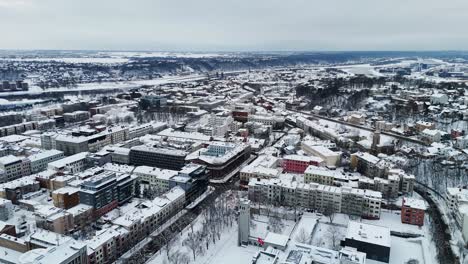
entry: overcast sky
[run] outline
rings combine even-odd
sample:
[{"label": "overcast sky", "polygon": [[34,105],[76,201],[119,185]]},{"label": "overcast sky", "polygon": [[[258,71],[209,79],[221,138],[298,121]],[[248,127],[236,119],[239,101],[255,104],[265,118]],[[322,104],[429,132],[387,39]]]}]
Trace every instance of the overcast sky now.
[{"label": "overcast sky", "polygon": [[301,50],[313,51],[320,50],[468,50],[468,0],[264,0],[0,0],[0,49],[97,49],[130,50],[242,51]]}]

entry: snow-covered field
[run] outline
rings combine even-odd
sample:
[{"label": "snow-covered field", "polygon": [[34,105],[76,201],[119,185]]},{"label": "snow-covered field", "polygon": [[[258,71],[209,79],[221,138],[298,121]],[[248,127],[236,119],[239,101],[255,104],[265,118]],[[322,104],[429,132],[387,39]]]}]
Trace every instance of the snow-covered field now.
[{"label": "snow-covered field", "polygon": [[65,57],[61,58],[59,57],[57,58],[0,58],[0,60],[13,61],[37,62],[52,62],[52,61],[56,62],[73,63],[77,64],[78,63],[103,64],[113,64],[124,63],[129,61],[129,59],[125,58],[119,58],[97,57]]},{"label": "snow-covered field", "polygon": [[170,83],[177,83],[195,81],[204,79],[206,77],[202,75],[194,74],[195,75],[181,76],[166,76],[161,78],[150,80],[140,80],[116,82],[87,83],[79,84],[75,87],[71,87],[51,88],[44,90],[37,86],[32,85],[30,91],[3,92],[2,95],[8,95],[13,94],[17,95],[26,94],[39,94],[45,92],[55,92],[78,91],[82,91],[100,89],[129,89],[138,87],[144,85],[158,85]]}]

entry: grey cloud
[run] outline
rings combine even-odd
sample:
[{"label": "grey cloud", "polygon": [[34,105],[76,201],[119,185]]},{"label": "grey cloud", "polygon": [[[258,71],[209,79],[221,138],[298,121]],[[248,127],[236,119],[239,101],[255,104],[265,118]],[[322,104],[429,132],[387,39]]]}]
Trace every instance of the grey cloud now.
[{"label": "grey cloud", "polygon": [[468,23],[468,1],[460,0],[439,1],[435,0],[305,0],[241,0],[233,1],[197,0],[133,0],[0,0],[0,48],[11,49],[133,49],[162,50],[401,50],[468,49],[468,38],[465,27]]}]

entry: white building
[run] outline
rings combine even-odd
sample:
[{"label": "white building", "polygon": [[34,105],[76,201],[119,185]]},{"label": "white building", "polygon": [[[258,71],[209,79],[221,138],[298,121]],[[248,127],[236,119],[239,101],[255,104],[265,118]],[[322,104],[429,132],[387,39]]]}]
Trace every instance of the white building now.
[{"label": "white building", "polygon": [[425,139],[426,139],[430,142],[439,142],[441,139],[442,135],[442,131],[435,129],[425,129],[421,132],[421,136]]},{"label": "white building", "polygon": [[141,183],[150,185],[156,188],[156,191],[161,193],[169,191],[169,181],[172,177],[177,176],[179,172],[174,170],[155,168],[157,167],[143,166],[139,166],[134,169],[133,174],[139,177],[137,178]]},{"label": "white building", "polygon": [[325,162],[327,166],[339,166],[341,159],[341,152],[339,152],[333,151],[326,147],[318,145],[313,145],[307,144],[310,142],[308,141],[303,141],[301,144],[302,150],[308,154],[313,156],[317,156],[323,159]]},{"label": "white building", "polygon": [[448,96],[445,94],[437,94],[439,93],[431,95],[430,100],[431,104],[447,104],[448,102]]},{"label": "white building", "polygon": [[318,183],[299,183],[295,181],[278,179],[252,179],[249,183],[249,199],[255,202],[259,202],[290,206],[300,206],[304,208],[316,210],[323,212],[331,209],[335,212],[340,212],[348,214],[364,216],[371,218],[380,218],[380,211],[382,199],[382,194],[377,191],[359,189],[347,187],[340,187],[317,184]]},{"label": "white building", "polygon": [[22,158],[11,155],[8,155],[0,158],[0,170],[5,173],[0,173],[1,176],[4,176],[0,179],[0,183],[11,181],[27,175],[31,174],[30,166],[30,162],[27,158]]},{"label": "white building", "polygon": [[88,152],[82,152],[77,154],[52,162],[48,164],[48,169],[55,171],[59,171],[61,172],[68,171],[71,173],[75,173],[83,171],[86,167]]},{"label": "white building", "polygon": [[47,169],[48,165],[48,163],[61,159],[64,157],[64,153],[61,151],[53,149],[49,150],[48,150],[29,156],[28,158],[30,161],[31,169],[31,173],[35,174],[36,173],[40,172]]}]

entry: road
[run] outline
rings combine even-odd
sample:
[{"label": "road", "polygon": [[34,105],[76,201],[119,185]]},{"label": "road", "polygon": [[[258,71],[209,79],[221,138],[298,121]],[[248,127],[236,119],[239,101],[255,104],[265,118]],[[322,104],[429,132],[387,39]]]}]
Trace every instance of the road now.
[{"label": "road", "polygon": [[[450,229],[448,225],[443,221],[442,215],[439,209],[434,201],[428,191],[432,189],[424,185],[419,184],[415,187],[415,191],[426,200],[430,204],[426,212],[433,220],[431,226],[432,230],[432,234],[434,237],[434,243],[436,244],[438,260],[440,264],[446,264],[459,263],[459,260],[454,254],[450,243],[451,239]],[[439,195],[436,191],[435,193]]]}]

